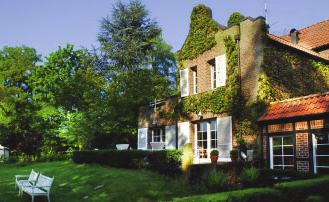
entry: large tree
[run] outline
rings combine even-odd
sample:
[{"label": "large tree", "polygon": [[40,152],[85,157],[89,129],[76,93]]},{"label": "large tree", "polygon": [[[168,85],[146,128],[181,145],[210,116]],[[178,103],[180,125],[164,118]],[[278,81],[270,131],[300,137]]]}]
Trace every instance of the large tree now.
[{"label": "large tree", "polygon": [[[174,84],[177,66],[174,53],[172,53],[171,48],[161,37],[161,30],[155,21],[150,18],[145,6],[138,1],[132,1],[126,4],[119,2],[113,7],[112,16],[102,19],[101,28],[98,38],[100,43],[100,49],[108,62],[105,67],[100,68],[109,78],[109,85],[106,92],[106,112],[103,113],[104,119],[104,134],[119,135],[127,135],[136,134],[138,112],[138,108],[142,105],[148,104],[151,100],[168,97],[174,93]],[[103,59],[99,64],[105,64]]]},{"label": "large tree", "polygon": [[6,47],[0,50],[0,130],[0,143],[7,145],[13,150],[24,152],[28,154],[35,154],[37,151],[40,145],[42,135],[40,131],[36,130],[34,116],[34,106],[32,100],[32,93],[31,86],[29,82],[29,78],[37,66],[36,64],[40,61],[40,57],[33,48],[27,48],[29,47]]}]

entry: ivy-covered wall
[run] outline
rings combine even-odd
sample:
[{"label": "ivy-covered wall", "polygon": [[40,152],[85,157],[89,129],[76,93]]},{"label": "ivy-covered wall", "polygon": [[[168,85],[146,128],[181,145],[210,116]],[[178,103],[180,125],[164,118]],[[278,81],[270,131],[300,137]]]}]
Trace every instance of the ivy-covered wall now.
[{"label": "ivy-covered wall", "polygon": [[219,29],[217,22],[212,19],[212,13],[211,9],[202,4],[193,8],[192,13],[190,19],[190,29],[187,37],[183,46],[178,55],[178,61],[186,60],[194,58],[200,54],[216,45],[215,36],[216,33]]},{"label": "ivy-covered wall", "polygon": [[215,114],[219,114],[225,112],[231,115],[231,111],[236,107],[233,107],[239,103],[237,98],[239,89],[238,72],[238,57],[237,44],[235,40],[230,36],[226,36],[222,42],[225,46],[225,50],[227,61],[227,70],[226,72],[227,76],[226,85],[218,88],[214,90],[186,97],[182,101],[183,112],[188,113],[196,113],[200,112],[204,113],[207,112],[211,112]]},{"label": "ivy-covered wall", "polygon": [[261,74],[259,80],[258,99],[267,103],[297,97],[308,95],[316,93],[329,91],[329,65],[322,62],[318,59],[315,59],[304,53],[302,53],[297,50],[293,50],[271,41],[268,41],[266,46],[264,49],[264,55]]}]

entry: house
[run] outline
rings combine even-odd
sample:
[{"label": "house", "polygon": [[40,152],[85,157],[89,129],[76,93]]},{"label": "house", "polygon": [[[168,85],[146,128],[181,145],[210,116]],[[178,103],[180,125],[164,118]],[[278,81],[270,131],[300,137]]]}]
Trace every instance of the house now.
[{"label": "house", "polygon": [[[253,18],[247,17],[231,26],[227,27],[220,25],[211,18],[212,11],[204,5],[199,5],[194,8],[191,15],[190,31],[178,57],[179,69],[179,84],[180,96],[172,97],[156,105],[141,107],[139,112],[138,133],[138,149],[173,149],[182,148],[184,144],[191,143],[194,151],[194,163],[203,163],[210,162],[210,152],[214,149],[219,150],[219,161],[230,161],[230,151],[242,144],[253,150],[255,158],[263,159],[268,167],[275,169],[295,169],[305,171],[310,171],[314,160],[312,152],[300,154],[305,150],[312,150],[312,136],[316,127],[322,127],[321,131],[329,130],[327,117],[329,110],[328,98],[329,84],[329,39],[328,34],[329,20],[317,24],[301,30],[292,29],[291,33],[281,37],[268,33],[264,17]],[[286,113],[286,109],[298,111],[302,110],[304,105],[315,105],[313,109],[298,113]],[[297,130],[299,124],[306,124],[307,128]],[[319,162],[317,167],[325,165]],[[281,153],[277,152],[280,145]],[[287,140],[290,148],[286,147]],[[282,144],[277,144],[280,139]],[[307,103],[311,97],[312,101]],[[275,115],[281,113],[279,117]],[[310,139],[305,140],[306,136]]]}]

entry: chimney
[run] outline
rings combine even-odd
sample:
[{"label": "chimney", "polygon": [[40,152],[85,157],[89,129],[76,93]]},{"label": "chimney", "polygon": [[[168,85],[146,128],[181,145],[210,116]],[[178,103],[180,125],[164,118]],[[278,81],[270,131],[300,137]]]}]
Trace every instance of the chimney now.
[{"label": "chimney", "polygon": [[294,28],[290,30],[290,33],[291,41],[293,44],[297,44],[298,42],[298,31]]}]

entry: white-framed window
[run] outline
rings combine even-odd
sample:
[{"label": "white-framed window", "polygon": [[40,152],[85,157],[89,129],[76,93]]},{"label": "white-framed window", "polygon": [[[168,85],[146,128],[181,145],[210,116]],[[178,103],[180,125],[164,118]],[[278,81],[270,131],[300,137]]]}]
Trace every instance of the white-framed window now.
[{"label": "white-framed window", "polygon": [[211,66],[211,89],[215,89],[217,86],[217,69],[216,65],[215,60],[213,60],[209,62]]},{"label": "white-framed window", "polygon": [[312,133],[313,151],[313,157],[314,173],[328,174],[329,172],[329,131],[320,131]]},{"label": "white-framed window", "polygon": [[210,124],[210,148],[212,149],[216,149],[218,146],[217,128],[217,124],[216,121],[211,121]]},{"label": "white-framed window", "polygon": [[152,142],[165,142],[165,136],[163,128],[153,128],[152,131]]},{"label": "white-framed window", "polygon": [[196,133],[195,135],[196,151],[196,155],[198,159],[209,159],[211,150],[216,148],[218,147],[217,142],[218,144],[217,131],[217,121],[215,120],[211,120],[209,121],[205,121],[199,122],[195,124],[195,129]]},{"label": "white-framed window", "polygon": [[181,97],[184,97],[189,95],[189,68],[185,68],[185,69],[180,70],[180,85]]},{"label": "white-framed window", "polygon": [[193,93],[196,94],[198,93],[198,82],[197,71],[197,67],[193,67],[191,68],[192,72],[193,84]]},{"label": "white-framed window", "polygon": [[288,135],[286,136],[280,136],[270,137],[269,142],[270,140],[270,165],[271,169],[293,169],[294,167],[294,136],[292,135]]},{"label": "white-framed window", "polygon": [[225,86],[226,80],[226,56],[225,54],[217,56],[214,60],[209,61],[209,63],[211,66],[211,89],[214,89],[221,86]]}]

